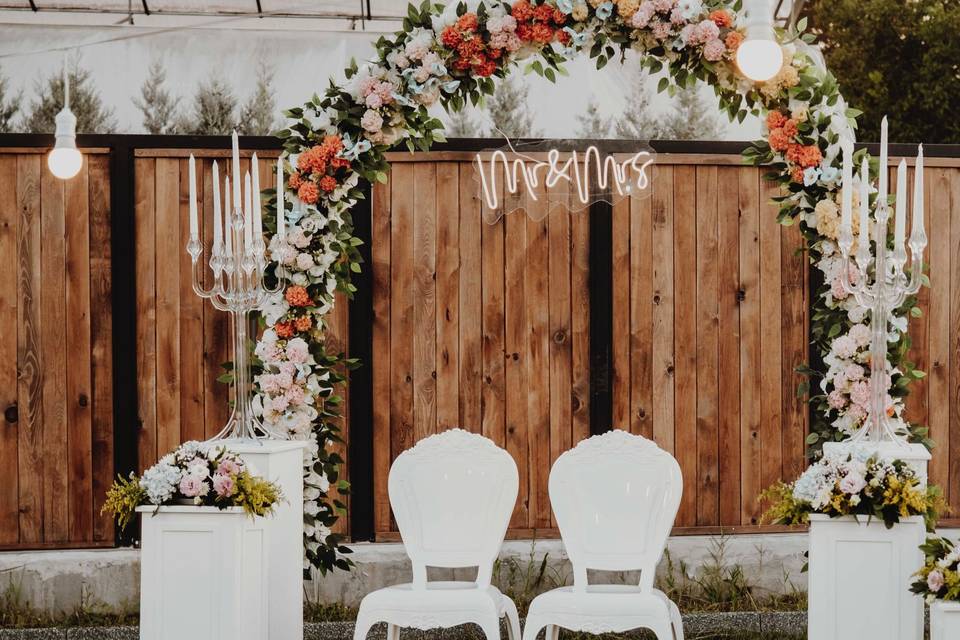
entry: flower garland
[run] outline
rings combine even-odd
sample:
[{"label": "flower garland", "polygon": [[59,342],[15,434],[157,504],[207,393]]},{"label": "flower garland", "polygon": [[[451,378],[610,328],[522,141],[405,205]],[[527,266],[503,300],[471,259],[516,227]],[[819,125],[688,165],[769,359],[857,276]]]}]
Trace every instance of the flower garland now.
[{"label": "flower garland", "polygon": [[914,575],[918,579],[911,585],[910,592],[923,596],[927,603],[931,604],[937,600],[955,602],[960,602],[960,548],[947,539],[940,537],[929,537],[921,548],[924,552],[925,559],[924,566]]},{"label": "flower garland", "polygon": [[[306,471],[307,561],[321,570],[349,567],[340,538],[328,532],[344,506],[330,495],[332,486],[345,493],[347,484],[336,480],[340,458],[326,449],[337,438],[335,386],[343,380],[345,360],[324,350],[323,316],[332,308],[334,291],[353,292],[349,274],[359,270],[358,239],[353,237],[349,208],[364,196],[358,181],[386,182],[388,165],[384,154],[398,143],[423,152],[444,139],[441,122],[428,111],[435,104],[457,112],[469,103],[477,105],[518,65],[552,81],[564,72],[563,61],[585,51],[600,68],[629,49],[638,52],[647,71],[663,74],[657,90],[672,93],[703,80],[714,87],[721,109],[733,120],[743,121],[750,112],[766,118],[766,138],[743,153],[747,163],[769,165],[772,177],[785,186],[778,219],[784,224],[799,223],[811,260],[823,274],[825,283],[814,302],[811,332],[828,369],[813,400],[817,415],[808,442],[817,448],[822,441],[840,439],[862,423],[867,372],[862,328],[866,313],[837,287],[837,278],[860,275],[838,273],[836,234],[840,139],[853,139],[858,111],[848,109],[802,21],[792,30],[779,32],[786,60],[777,76],[757,84],[740,75],[733,60],[745,34],[737,22],[740,0],[470,0],[436,4],[425,0],[419,7],[410,4],[400,33],[377,40],[375,57],[361,67],[352,62],[341,85],[332,80],[324,94],[285,112],[291,125],[280,133],[289,170],[285,188],[288,226],[284,241],[275,236],[269,245],[277,273],[285,274],[292,283],[265,311],[266,330],[256,349],[264,370],[256,379],[264,421],[312,444]],[[891,329],[891,412],[900,417],[908,380],[920,376],[903,357],[909,344],[904,335],[906,312],[915,312],[909,300]],[[275,212],[268,212],[264,222],[275,225]]]}]

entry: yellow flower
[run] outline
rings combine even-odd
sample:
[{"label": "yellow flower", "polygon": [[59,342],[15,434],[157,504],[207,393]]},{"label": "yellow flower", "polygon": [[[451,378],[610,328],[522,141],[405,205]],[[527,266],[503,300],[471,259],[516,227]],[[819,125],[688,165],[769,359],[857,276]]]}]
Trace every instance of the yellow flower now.
[{"label": "yellow flower", "polygon": [[602,4],[607,0],[589,0],[590,4],[595,8],[599,7]]},{"label": "yellow flower", "polygon": [[806,122],[809,114],[807,106],[803,106],[793,110],[790,117],[798,122]]},{"label": "yellow flower", "polygon": [[636,12],[639,6],[639,0],[616,0],[619,14],[622,19],[629,19]]},{"label": "yellow flower", "polygon": [[831,199],[823,199],[817,203],[815,208],[816,226],[819,233],[834,240],[837,239],[839,233],[840,219],[837,206]]},{"label": "yellow flower", "polygon": [[577,3],[573,8],[571,14],[572,18],[576,21],[583,21],[587,18],[588,14],[588,9],[586,3]]}]

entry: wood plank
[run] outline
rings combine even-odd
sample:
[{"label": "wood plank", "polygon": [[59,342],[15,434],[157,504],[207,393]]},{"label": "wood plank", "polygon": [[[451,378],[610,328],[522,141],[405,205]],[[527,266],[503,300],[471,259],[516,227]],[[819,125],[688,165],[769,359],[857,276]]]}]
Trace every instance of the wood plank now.
[{"label": "wood plank", "polygon": [[[16,411],[18,399],[18,276],[18,225],[19,211],[17,193],[18,181],[16,156],[2,155],[0,159],[0,255],[7,257],[0,264],[0,412]],[[6,471],[5,481],[0,484],[0,544],[15,544],[19,542],[19,486],[18,451],[19,421],[8,421],[4,415],[0,433],[0,468]]]},{"label": "wood plank", "polygon": [[436,371],[436,398],[437,430],[441,431],[459,426],[459,314],[460,304],[459,297],[460,263],[459,226],[460,217],[457,205],[460,201],[458,164],[453,163],[436,164],[436,193],[437,225],[436,289],[437,293],[436,324]]},{"label": "wood plank", "polygon": [[516,528],[534,526],[529,512],[531,495],[536,489],[529,458],[529,428],[527,412],[527,383],[528,337],[526,315],[526,308],[529,303],[525,296],[525,256],[527,245],[526,211],[521,209],[506,215],[502,222],[505,226],[504,254],[505,258],[504,274],[505,356],[504,363],[505,393],[503,398],[506,428],[506,448],[517,464],[519,476],[519,491],[510,526]]},{"label": "wood plank", "polygon": [[652,200],[648,193],[645,197],[634,196],[630,198],[630,352],[631,400],[630,432],[653,439],[653,301],[653,247],[652,224]]},{"label": "wood plank", "polygon": [[17,158],[17,208],[19,213],[17,250],[18,270],[17,341],[19,436],[18,446],[20,543],[30,544],[44,541],[43,510],[43,432],[44,424],[42,394],[43,390],[43,366],[41,348],[41,209],[41,156],[22,156]]},{"label": "wood plank", "polygon": [[550,388],[550,464],[551,468],[556,459],[573,445],[572,365],[571,270],[571,214],[563,203],[551,202],[548,221],[549,245],[549,284]]},{"label": "wood plank", "polygon": [[[805,243],[798,225],[781,228],[781,337],[782,343],[781,360],[782,432],[783,448],[782,475],[785,480],[797,479],[807,465],[806,452],[807,417],[809,410],[806,397],[797,397],[797,388],[807,378],[796,369],[808,361],[808,336],[806,323],[809,307],[807,299],[807,277],[808,265],[807,254],[803,251]],[[775,207],[768,207],[766,215],[776,217]]]},{"label": "wood plank", "polygon": [[741,524],[740,459],[741,448],[740,397],[740,324],[739,293],[740,289],[739,242],[739,168],[721,167],[718,171],[718,272],[719,318],[718,322],[719,348],[719,513],[721,526],[734,526]]},{"label": "wood plank", "polygon": [[137,351],[139,433],[138,442],[138,464],[140,473],[158,459],[157,430],[157,399],[156,272],[156,208],[155,179],[156,161],[152,159],[136,159],[135,164],[135,249],[137,284],[136,289],[137,323],[136,327]]},{"label": "wood plank", "polygon": [[583,212],[571,214],[571,256],[570,260],[571,280],[570,294],[571,302],[572,377],[571,384],[572,396],[571,400],[572,414],[572,446],[590,436],[590,299],[589,276],[590,263],[589,256],[590,237],[589,216]]},{"label": "wood plank", "polygon": [[156,354],[157,364],[156,387],[157,439],[158,455],[162,455],[175,449],[182,441],[180,428],[181,358],[179,317],[180,313],[180,259],[179,170],[179,160],[158,158],[156,162],[156,229],[165,231],[156,235]]},{"label": "wood plank", "polygon": [[716,166],[698,166],[696,170],[696,225],[697,229],[696,248],[696,274],[697,278],[696,307],[696,347],[697,369],[696,391],[697,455],[697,507],[696,524],[701,527],[719,524],[719,275],[717,267],[719,259],[718,212],[718,172]]},{"label": "wood plank", "polygon": [[69,462],[69,522],[68,539],[75,541],[88,541],[93,539],[92,413],[91,326],[89,215],[89,158],[85,157],[83,169],[76,177],[65,182],[66,284],[66,317],[70,319],[66,326],[65,352],[70,355],[71,361],[66,370],[67,436],[67,450]]},{"label": "wood plank", "polygon": [[612,289],[611,295],[612,309],[612,341],[611,350],[612,378],[611,382],[612,404],[612,423],[615,428],[629,429],[630,421],[631,378],[630,373],[630,286],[631,282],[630,259],[630,201],[626,197],[612,206]]},{"label": "wood plank", "polygon": [[760,436],[761,412],[761,362],[760,237],[760,182],[758,169],[744,167],[739,170],[739,274],[741,298],[740,309],[740,451],[741,524],[758,524],[760,512],[756,497],[762,489]]},{"label": "wood plank", "polygon": [[391,426],[390,434],[391,460],[414,444],[413,365],[414,299],[413,293],[414,231],[414,167],[410,165],[393,167],[391,174],[391,201],[392,205],[391,232],[390,348],[391,384],[390,408]]},{"label": "wood plank", "polygon": [[[927,387],[929,396],[928,405],[928,421],[930,436],[936,443],[929,469],[930,482],[945,488],[950,486],[949,458],[952,442],[950,430],[950,325],[951,199],[950,178],[957,170],[935,168],[925,171],[924,180],[927,225],[934,232],[929,234],[929,246],[927,255],[930,283],[929,295],[927,360],[928,364]],[[913,169],[908,177],[908,184],[913,185]],[[910,212],[915,212],[911,203]]]},{"label": "wood plank", "polygon": [[[324,344],[329,353],[338,354],[348,357],[349,331],[348,300],[344,294],[339,292],[335,295],[333,307],[325,317]],[[334,408],[340,415],[331,421],[331,425],[338,429],[343,442],[329,441],[323,446],[332,454],[339,455],[343,462],[339,467],[338,477],[348,481],[349,463],[348,431],[349,407],[349,384],[341,383],[335,387],[335,393],[342,398],[342,403]],[[348,506],[347,515],[341,516],[331,529],[335,533],[347,535],[349,528],[349,497],[331,488],[330,494]],[[337,369],[342,376],[348,374],[343,366]]]},{"label": "wood plank", "polygon": [[482,434],[491,439],[499,446],[505,447],[505,416],[502,404],[505,391],[504,364],[505,353],[504,330],[504,234],[505,224],[502,218],[493,225],[486,221],[497,214],[489,210],[485,203],[481,203],[481,247],[482,299],[483,303],[482,320],[482,357],[483,385],[481,397],[481,412]]},{"label": "wood plank", "polygon": [[778,207],[770,199],[780,194],[779,185],[762,179],[760,186],[760,211],[759,215],[760,255],[761,399],[761,489],[771,485],[783,477],[782,459],[783,455],[781,360],[782,356],[781,325],[781,227],[776,219]]},{"label": "wood plank", "polygon": [[414,258],[413,295],[416,302],[414,306],[413,351],[414,417],[414,437],[417,441],[436,432],[437,424],[437,357],[436,262],[437,250],[436,165],[432,163],[419,163],[414,166]]},{"label": "wood plank", "polygon": [[[192,265],[186,246],[189,240],[189,209],[190,203],[189,164],[187,159],[180,159],[179,163],[179,192],[178,197],[179,237],[176,255],[179,259],[180,347],[180,436],[183,441],[205,439],[204,408],[203,308],[206,303],[192,291]],[[198,228],[203,228],[203,186],[201,178],[197,185]],[[199,260],[204,261],[210,258],[210,244]]]},{"label": "wood plank", "polygon": [[390,530],[390,509],[387,485],[388,473],[391,462],[390,438],[391,434],[391,336],[390,332],[391,224],[391,187],[389,182],[375,183],[372,188],[371,221],[371,275],[373,291],[372,346],[370,363],[373,389],[373,446],[374,527],[377,532]]},{"label": "wood plank", "polygon": [[[112,306],[104,304],[91,304],[91,361],[93,402],[92,427],[94,540],[97,544],[114,541],[114,524],[109,514],[100,514],[107,490],[114,480],[113,345]],[[108,156],[88,156],[89,181],[90,293],[92,301],[113,300],[111,239],[110,160]],[[122,215],[134,215],[134,211],[126,211]],[[132,424],[123,428],[133,428]]]},{"label": "wood plank", "polygon": [[[231,359],[231,324],[229,314],[215,309],[209,301],[201,304],[203,320],[203,360],[202,364],[203,388],[203,410],[204,432],[206,438],[212,438],[221,431],[228,421],[230,414],[229,400],[230,390],[229,385],[216,380],[224,371],[222,365]],[[198,161],[203,181],[203,222],[205,246],[208,252],[212,249],[213,235],[213,198],[214,188],[212,172],[214,160],[203,159]],[[204,283],[207,288],[213,286],[213,272],[208,268],[204,268]],[[217,186],[221,191],[221,202],[225,202],[222,194],[224,173],[219,172],[221,183]]]},{"label": "wood plank", "polygon": [[950,203],[950,266],[950,310],[949,353],[950,416],[949,423],[949,500],[955,514],[960,507],[960,171],[952,171],[949,177]]},{"label": "wood plank", "polygon": [[526,328],[528,334],[526,368],[527,384],[527,430],[531,485],[530,510],[532,523],[537,527],[550,527],[550,503],[547,489],[550,464],[550,415],[549,352],[549,248],[546,191],[541,184],[535,190],[539,200],[527,202],[526,234],[527,248],[525,256],[524,277]]},{"label": "wood plank", "polygon": [[[697,280],[696,168],[692,166],[679,166],[674,168],[674,319],[675,331],[674,352],[675,374],[675,454],[685,478],[697,478]],[[696,524],[697,512],[697,491],[686,491],[683,496],[676,522],[677,526],[692,526]]]},{"label": "wood plank", "polygon": [[459,422],[462,428],[475,432],[481,432],[482,342],[481,214],[473,168],[467,164],[459,164],[459,250],[460,256],[459,283]]},{"label": "wood plank", "polygon": [[653,395],[653,438],[658,445],[671,453],[675,452],[674,421],[675,402],[674,345],[674,167],[654,166],[652,182],[653,190],[651,203],[652,211],[653,257],[653,388],[657,390]]}]

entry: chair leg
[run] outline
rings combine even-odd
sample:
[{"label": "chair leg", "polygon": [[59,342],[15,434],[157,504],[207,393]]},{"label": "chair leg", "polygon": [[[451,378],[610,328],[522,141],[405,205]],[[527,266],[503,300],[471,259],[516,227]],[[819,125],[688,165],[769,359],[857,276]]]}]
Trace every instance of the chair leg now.
[{"label": "chair leg", "polygon": [[368,634],[370,630],[377,621],[373,617],[364,614],[362,604],[361,605],[361,609],[358,615],[355,625],[353,640],[366,640]]},{"label": "chair leg", "polygon": [[684,640],[684,634],[682,617],[676,604],[671,601],[670,606],[671,624],[676,640]]},{"label": "chair leg", "polygon": [[507,619],[507,627],[509,640],[521,640],[521,628],[519,622],[518,612],[514,602],[509,598],[503,595],[503,606]]},{"label": "chair leg", "polygon": [[668,620],[661,620],[649,627],[653,632],[658,640],[674,640],[674,633],[672,623]]},{"label": "chair leg", "polygon": [[552,624],[546,626],[545,631],[545,636],[544,640],[558,640],[560,627],[557,625]]},{"label": "chair leg", "polygon": [[[545,625],[543,619],[537,616],[528,614],[523,629],[522,640],[536,640],[537,637],[540,631]],[[545,638],[545,640],[549,640],[549,638]]]},{"label": "chair leg", "polygon": [[396,625],[388,623],[387,626],[386,636],[386,640],[400,640],[400,627]]},{"label": "chair leg", "polygon": [[478,623],[486,639],[487,640],[501,640],[500,627],[500,622],[499,618],[494,612],[490,617],[486,617]]}]

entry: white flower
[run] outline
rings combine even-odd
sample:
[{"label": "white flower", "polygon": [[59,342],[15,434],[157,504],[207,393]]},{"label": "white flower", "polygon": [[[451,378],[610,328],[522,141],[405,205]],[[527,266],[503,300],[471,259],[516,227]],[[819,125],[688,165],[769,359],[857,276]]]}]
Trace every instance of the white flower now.
[{"label": "white flower", "polygon": [[146,492],[151,504],[161,505],[171,499],[175,493],[181,477],[180,469],[171,464],[159,463],[145,471],[140,480],[140,485]]}]

